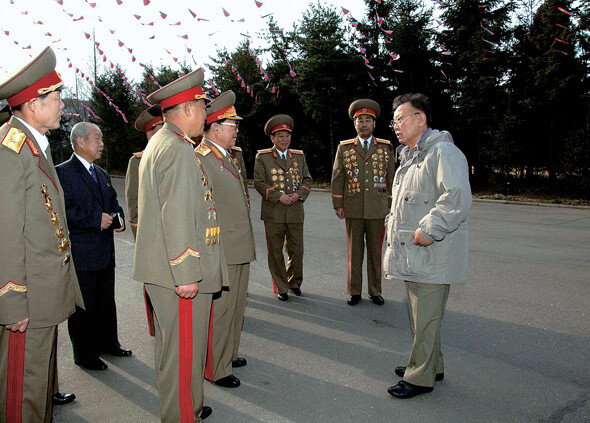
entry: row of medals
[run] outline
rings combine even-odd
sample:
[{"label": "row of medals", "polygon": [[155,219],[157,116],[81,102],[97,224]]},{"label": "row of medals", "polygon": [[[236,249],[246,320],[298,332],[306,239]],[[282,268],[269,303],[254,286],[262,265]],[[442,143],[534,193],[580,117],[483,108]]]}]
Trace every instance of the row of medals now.
[{"label": "row of medals", "polygon": [[272,168],[271,170],[273,185],[273,189],[285,189],[285,182],[290,175],[293,185],[293,191],[297,190],[301,182],[302,177],[299,172],[298,164],[295,160],[292,167],[286,172],[280,168]]},{"label": "row of medals", "polygon": [[[208,185],[208,180],[206,176],[201,162],[197,156],[197,161],[202,173],[201,180],[204,190],[204,202],[211,204],[208,208],[208,219],[216,221],[217,217],[216,208],[211,189]],[[220,227],[219,226],[215,227],[206,227],[206,237],[205,242],[207,246],[217,244],[220,242]]]},{"label": "row of medals", "polygon": [[[390,159],[387,151],[379,147],[371,156],[374,176],[373,179],[373,187],[379,189],[380,191],[386,189],[385,177],[387,165]],[[356,150],[347,150],[343,152],[345,166],[347,170],[348,182],[348,192],[352,194],[360,192],[359,171],[356,153]]]},{"label": "row of medals", "polygon": [[63,260],[63,264],[67,264],[70,259],[70,255],[68,251],[69,247],[69,241],[66,236],[64,227],[59,224],[59,217],[56,212],[53,211],[53,204],[51,199],[49,196],[48,188],[46,184],[41,184],[41,193],[44,199],[45,207],[46,211],[50,214],[50,220],[52,224],[56,229],[55,231],[55,235],[59,243],[58,248],[59,253],[66,253]]}]

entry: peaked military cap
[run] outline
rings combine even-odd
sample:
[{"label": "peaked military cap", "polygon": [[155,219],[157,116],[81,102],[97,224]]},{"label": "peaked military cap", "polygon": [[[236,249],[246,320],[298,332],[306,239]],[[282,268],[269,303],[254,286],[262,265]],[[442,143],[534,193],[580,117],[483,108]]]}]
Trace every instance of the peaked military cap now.
[{"label": "peaked military cap", "polygon": [[376,119],[380,116],[380,108],[379,104],[375,101],[370,99],[358,99],[351,103],[349,110],[349,115],[352,120],[358,116],[365,115],[371,116]]},{"label": "peaked military cap", "polygon": [[280,114],[272,117],[266,122],[264,129],[266,135],[269,136],[279,131],[285,131],[292,132],[293,127],[294,123],[293,119],[288,115],[284,114]]},{"label": "peaked military cap", "polygon": [[207,116],[206,123],[207,125],[225,119],[242,120],[242,117],[238,116],[234,106],[236,98],[235,94],[232,90],[228,90],[212,101],[207,107]]},{"label": "peaked military cap", "polygon": [[19,69],[8,76],[0,82],[0,100],[6,99],[9,106],[14,107],[21,105],[32,99],[56,90],[62,86],[63,82],[60,75],[55,71],[56,57],[54,52],[50,47],[46,47],[39,55]]},{"label": "peaked military cap", "polygon": [[147,98],[149,102],[160,104],[162,110],[172,107],[179,104],[193,100],[203,99],[208,102],[209,100],[207,96],[204,92],[202,86],[204,82],[204,70],[200,68],[172,82],[149,95]]},{"label": "peaked military cap", "polygon": [[135,128],[139,131],[145,133],[152,129],[156,126],[163,123],[163,119],[160,105],[154,105],[143,111],[141,114],[140,114],[135,122]]}]

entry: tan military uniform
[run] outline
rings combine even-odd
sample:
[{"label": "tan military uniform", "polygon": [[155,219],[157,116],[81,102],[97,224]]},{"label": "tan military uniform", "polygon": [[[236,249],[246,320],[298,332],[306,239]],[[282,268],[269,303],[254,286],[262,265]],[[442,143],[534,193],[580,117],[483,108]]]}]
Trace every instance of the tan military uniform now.
[{"label": "tan military uniform", "polygon": [[134,239],[136,239],[138,215],[138,207],[137,203],[138,199],[139,175],[139,165],[143,152],[138,152],[133,154],[129,161],[125,181],[125,193],[129,223],[133,233]]},{"label": "tan military uniform", "polygon": [[[304,211],[303,202],[308,196],[311,190],[311,183],[312,179],[306,163],[304,153],[300,150],[288,149],[288,156],[286,161],[281,160],[275,147],[258,151],[255,161],[254,178],[255,187],[262,197],[261,218],[265,223],[268,252],[268,261],[275,293],[284,294],[291,288],[300,288],[303,277],[303,233]],[[291,205],[285,205],[279,201],[280,195],[296,193],[300,196],[300,201]],[[284,244],[288,255],[288,262],[286,268],[283,253]]]},{"label": "tan military uniform", "polygon": [[[203,382],[212,294],[221,290],[222,284],[227,284],[227,270],[223,251],[219,243],[222,236],[214,210],[215,204],[210,181],[192,147],[192,141],[183,135],[181,130],[173,124],[165,123],[162,129],[151,138],[144,152],[139,168],[139,214],[134,266],[134,279],[145,283],[148,296],[153,306],[156,341],[155,363],[162,422],[187,421],[185,416],[181,418],[181,413],[194,412],[197,422],[203,405]],[[188,285],[199,281],[199,292],[193,300],[185,300],[175,295],[174,286]]]},{"label": "tan military uniform", "polygon": [[[0,226],[4,240],[0,244],[0,266],[2,273],[0,284],[0,325],[10,324],[31,318],[25,333],[15,333],[0,327],[0,421],[6,421],[7,413],[21,413],[22,421],[51,422],[51,397],[53,393],[53,368],[48,368],[54,348],[58,324],[66,320],[75,310],[75,305],[83,306],[81,294],[71,258],[63,192],[55,171],[49,150],[46,159],[35,138],[21,122],[14,116],[0,128],[0,195],[3,210]],[[20,399],[23,403],[21,408],[6,406]],[[20,373],[20,385],[16,384]]]},{"label": "tan military uniform", "polygon": [[243,163],[233,154],[242,152],[238,147],[232,147],[226,156],[208,139],[204,138],[195,150],[212,185],[213,194],[216,200],[214,213],[216,213],[223,237],[222,244],[228,266],[228,290],[223,290],[220,297],[214,301],[213,311],[212,348],[209,352],[205,377],[210,380],[218,380],[232,374],[232,361],[236,360],[244,317],[249,277],[250,262],[255,260],[255,250],[248,198],[244,184]]},{"label": "tan military uniform", "polygon": [[331,189],[334,208],[343,207],[345,215],[348,247],[347,294],[360,296],[362,288],[362,267],[365,245],[365,232],[366,237],[368,280],[368,292],[371,297],[381,295],[381,253],[384,231],[384,219],[389,210],[395,163],[394,151],[389,141],[373,137],[367,154],[357,138],[342,141],[338,147],[333,169]]}]

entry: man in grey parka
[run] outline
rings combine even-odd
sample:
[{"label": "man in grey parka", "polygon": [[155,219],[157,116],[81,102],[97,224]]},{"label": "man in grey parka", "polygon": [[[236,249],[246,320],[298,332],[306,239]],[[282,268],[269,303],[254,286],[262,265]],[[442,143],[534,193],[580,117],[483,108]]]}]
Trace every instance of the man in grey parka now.
[{"label": "man in grey parka", "polygon": [[465,156],[454,144],[451,135],[445,131],[430,129],[430,107],[428,98],[422,94],[405,94],[395,98],[393,104],[394,118],[391,124],[401,144],[398,148],[400,164],[393,181],[392,202],[387,231],[388,238],[384,264],[384,271],[386,279],[400,279],[405,281],[408,294],[411,324],[414,337],[413,348],[407,365],[395,368],[396,375],[404,377],[398,384],[387,389],[391,395],[398,398],[410,398],[433,390],[434,382],[444,378],[444,363],[441,349],[440,330],[450,285],[466,283],[468,259],[468,217],[472,199],[468,176],[468,165]]}]

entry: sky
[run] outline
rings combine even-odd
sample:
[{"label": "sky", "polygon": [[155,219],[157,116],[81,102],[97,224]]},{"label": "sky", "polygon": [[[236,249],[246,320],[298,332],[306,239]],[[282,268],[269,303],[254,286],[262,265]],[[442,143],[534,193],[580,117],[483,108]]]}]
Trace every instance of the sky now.
[{"label": "sky", "polygon": [[[0,0],[0,50],[0,81],[37,55],[47,46],[52,46],[57,56],[57,68],[68,87],[75,83],[75,69],[93,77],[93,36],[98,46],[96,55],[99,65],[119,64],[130,80],[140,81],[143,70],[140,63],[157,66],[164,64],[178,70],[184,60],[194,68],[207,66],[217,49],[226,48],[231,53],[244,39],[250,39],[253,48],[264,47],[266,42],[260,36],[261,31],[268,33],[267,24],[270,13],[281,29],[289,31],[309,6],[308,0],[221,0],[205,2],[201,0]],[[363,0],[322,0],[322,4],[332,4],[344,20],[345,16],[340,7],[346,8],[355,19],[362,20],[367,10]]]}]

